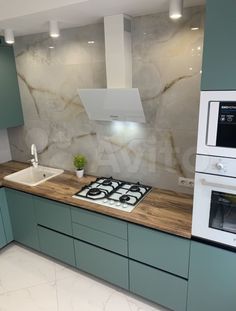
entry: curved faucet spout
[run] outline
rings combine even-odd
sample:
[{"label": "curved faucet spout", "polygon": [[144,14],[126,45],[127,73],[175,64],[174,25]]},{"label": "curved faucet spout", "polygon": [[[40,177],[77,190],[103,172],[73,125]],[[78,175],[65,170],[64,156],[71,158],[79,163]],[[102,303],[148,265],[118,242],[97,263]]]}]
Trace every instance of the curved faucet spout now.
[{"label": "curved faucet spout", "polygon": [[32,144],[31,147],[31,155],[35,156],[33,157],[35,158],[31,159],[31,161],[34,167],[38,167],[38,158],[37,149],[35,144]]}]

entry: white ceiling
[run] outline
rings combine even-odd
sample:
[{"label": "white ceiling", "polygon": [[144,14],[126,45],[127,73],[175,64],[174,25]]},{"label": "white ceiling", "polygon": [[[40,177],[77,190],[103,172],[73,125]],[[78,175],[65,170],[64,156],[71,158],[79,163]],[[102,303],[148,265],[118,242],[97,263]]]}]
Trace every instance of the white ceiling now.
[{"label": "white ceiling", "polygon": [[[12,28],[14,31],[16,36],[44,32],[48,31],[48,20],[53,19],[59,21],[61,28],[67,28],[95,23],[102,20],[104,16],[123,13],[133,16],[138,16],[152,13],[168,11],[169,0],[49,0],[20,0],[0,0],[0,30],[7,28]],[[184,0],[184,6],[187,7],[205,4],[205,0]]]}]

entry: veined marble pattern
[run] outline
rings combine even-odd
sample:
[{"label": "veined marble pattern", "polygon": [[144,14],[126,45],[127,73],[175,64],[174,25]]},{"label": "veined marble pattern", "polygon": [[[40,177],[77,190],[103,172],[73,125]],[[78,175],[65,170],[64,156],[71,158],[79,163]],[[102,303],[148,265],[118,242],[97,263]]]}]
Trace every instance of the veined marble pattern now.
[{"label": "veined marble pattern", "polygon": [[61,264],[47,257],[14,244],[12,244],[0,251],[0,311],[17,311],[21,310],[28,311],[107,311],[163,311],[168,310],[138,298],[122,290],[109,285],[97,279],[87,276],[87,275],[67,266]]},{"label": "veined marble pattern", "polygon": [[[185,10],[183,19],[174,23],[165,13],[143,16],[134,18],[132,30],[133,46],[133,86],[139,88],[147,121],[145,124],[118,122],[93,122],[88,119],[77,93],[78,88],[106,87],[104,36],[102,24],[92,25],[71,29],[63,30],[60,38],[54,41],[48,38],[48,34],[41,34],[17,38],[15,48],[17,68],[25,121],[25,127],[8,130],[13,159],[25,161],[30,158],[30,144],[35,142],[40,152],[39,160],[43,164],[73,170],[72,159],[76,153],[86,154],[88,161],[86,172],[94,175],[111,176],[129,181],[138,181],[157,187],[186,192],[190,190],[177,186],[178,176],[193,177],[196,147],[202,52],[204,7],[194,7]],[[197,23],[201,29],[191,32],[191,26]]]}]

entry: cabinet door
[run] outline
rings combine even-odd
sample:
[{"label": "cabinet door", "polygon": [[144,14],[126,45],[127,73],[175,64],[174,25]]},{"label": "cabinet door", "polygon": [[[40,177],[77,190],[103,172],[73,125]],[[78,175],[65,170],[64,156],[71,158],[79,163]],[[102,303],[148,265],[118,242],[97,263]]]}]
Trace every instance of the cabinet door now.
[{"label": "cabinet door", "polygon": [[195,242],[192,242],[191,250],[189,278],[188,301],[188,311],[211,311],[209,310],[220,311],[224,310],[231,311],[236,311],[236,253],[228,251],[211,246]]},{"label": "cabinet door", "polygon": [[39,250],[39,245],[35,215],[33,196],[18,191],[7,189],[6,194],[7,194],[7,198],[12,224],[14,240],[32,248]]},{"label": "cabinet door", "polygon": [[[187,281],[181,278],[177,277],[165,272],[137,262],[130,260],[129,262],[130,284],[130,291],[143,297],[176,311],[182,311],[186,310],[187,292]],[[198,311],[204,311],[199,309]]]},{"label": "cabinet door", "polygon": [[91,245],[80,241],[74,240],[75,248],[76,266],[80,269],[91,274],[96,276],[111,283],[123,288],[128,289],[129,285],[128,276],[128,259],[119,255],[110,252],[100,248]]},{"label": "cabinet door", "polygon": [[203,69],[201,90],[236,90],[236,56],[235,58],[236,44],[235,36],[236,20],[235,16],[236,8],[236,0],[230,0],[224,1],[220,0],[207,0],[205,31],[204,47],[203,60]]},{"label": "cabinet door", "polygon": [[73,266],[75,266],[75,260],[74,247],[73,238],[45,228],[40,226],[38,226],[39,239],[40,245],[40,250],[44,253],[48,255],[58,259],[64,262]]},{"label": "cabinet door", "polygon": [[5,190],[6,189],[2,188],[0,190],[0,211],[2,216],[2,220],[5,233],[6,241],[7,244],[11,242],[13,239],[12,227],[10,218],[8,206],[6,198]]},{"label": "cabinet door", "polygon": [[140,226],[131,224],[128,225],[129,249],[129,257],[136,260],[157,268],[180,276],[184,278],[188,278],[189,260],[190,244],[190,240],[178,237],[168,234]]},{"label": "cabinet door", "polygon": [[0,212],[0,249],[6,245],[7,244],[6,237],[3,224],[1,213],[1,210]]},{"label": "cabinet door", "polygon": [[3,46],[0,41],[0,128],[5,128],[18,126],[23,124],[23,117],[20,99],[18,82],[17,77],[15,61],[14,53],[12,47],[8,46]]},{"label": "cabinet door", "polygon": [[34,201],[36,213],[36,217],[37,223],[41,225],[60,232],[70,235],[72,235],[72,231],[71,214],[70,207],[65,204],[64,204],[50,200],[34,196]]}]

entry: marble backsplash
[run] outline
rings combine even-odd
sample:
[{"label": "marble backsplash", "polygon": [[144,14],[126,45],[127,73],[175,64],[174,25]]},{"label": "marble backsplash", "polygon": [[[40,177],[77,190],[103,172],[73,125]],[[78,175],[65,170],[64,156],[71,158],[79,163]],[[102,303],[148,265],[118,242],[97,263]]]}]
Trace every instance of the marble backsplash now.
[{"label": "marble backsplash", "polygon": [[[167,13],[149,15],[134,18],[132,27],[133,49],[133,86],[139,88],[147,121],[146,124],[119,122],[97,122],[89,120],[78,96],[77,88],[106,87],[104,33],[102,24],[90,25],[61,31],[61,37],[57,40],[49,38],[47,34],[31,35],[17,38],[15,46],[16,62],[25,122],[25,126],[9,130],[9,138],[13,159],[24,161],[30,159],[30,145],[35,142],[39,151],[40,164],[73,170],[73,154],[84,153],[88,160],[86,172],[98,176],[111,176],[129,181],[139,181],[153,186],[185,192],[192,191],[176,185],[180,176],[193,178],[196,146],[203,38],[204,7],[195,7],[184,10],[184,18],[176,22],[170,20]],[[190,30],[197,20],[200,29],[195,31]]]}]

